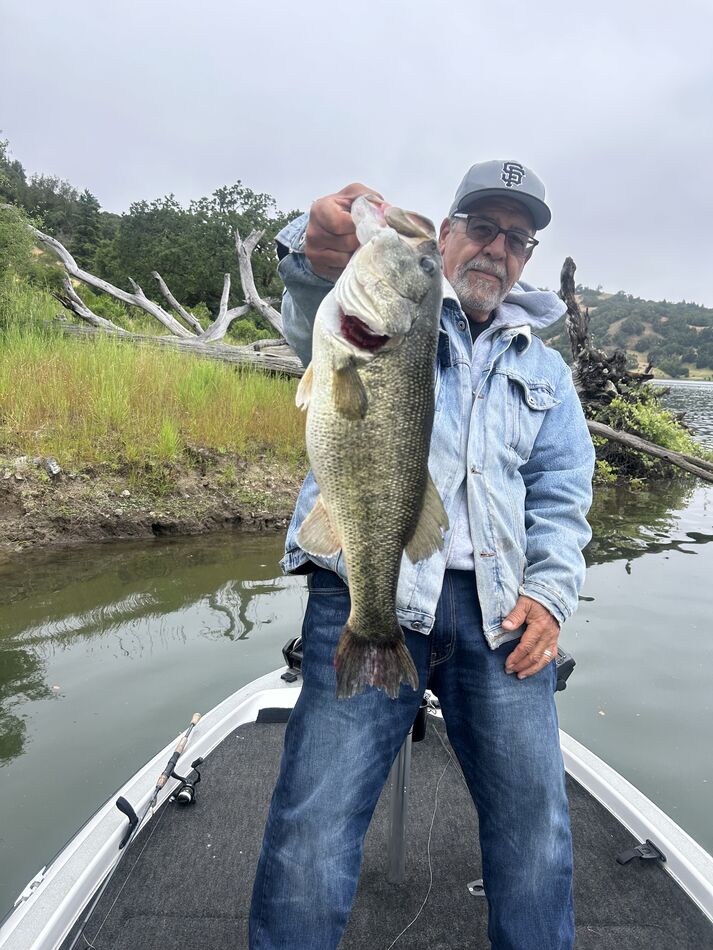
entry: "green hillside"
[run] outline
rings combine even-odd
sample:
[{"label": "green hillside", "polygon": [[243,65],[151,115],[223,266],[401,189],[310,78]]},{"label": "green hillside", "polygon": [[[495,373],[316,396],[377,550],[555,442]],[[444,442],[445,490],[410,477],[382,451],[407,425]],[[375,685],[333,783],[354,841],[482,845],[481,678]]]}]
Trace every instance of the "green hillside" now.
[{"label": "green hillside", "polygon": [[[590,309],[590,327],[594,344],[606,350],[618,348],[626,351],[632,364],[643,368],[651,361],[657,375],[673,378],[710,378],[713,374],[713,310],[694,303],[644,300],[621,291],[613,294],[577,285],[577,292],[580,306]],[[562,317],[549,330],[545,340],[571,362],[571,351]]]}]

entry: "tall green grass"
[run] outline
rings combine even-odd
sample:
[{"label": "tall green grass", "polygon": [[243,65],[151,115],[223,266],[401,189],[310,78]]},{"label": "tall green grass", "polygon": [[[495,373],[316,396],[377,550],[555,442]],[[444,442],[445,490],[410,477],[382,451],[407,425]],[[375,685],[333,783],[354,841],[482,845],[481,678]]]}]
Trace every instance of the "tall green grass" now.
[{"label": "tall green grass", "polygon": [[185,459],[193,448],[234,453],[251,460],[269,454],[294,469],[304,463],[303,417],[294,404],[296,381],[277,379],[259,372],[152,348],[139,348],[107,336],[89,340],[70,339],[47,323],[60,307],[48,294],[15,279],[0,283],[0,452],[33,455],[53,455],[65,466],[83,467],[106,464],[135,467]]}]

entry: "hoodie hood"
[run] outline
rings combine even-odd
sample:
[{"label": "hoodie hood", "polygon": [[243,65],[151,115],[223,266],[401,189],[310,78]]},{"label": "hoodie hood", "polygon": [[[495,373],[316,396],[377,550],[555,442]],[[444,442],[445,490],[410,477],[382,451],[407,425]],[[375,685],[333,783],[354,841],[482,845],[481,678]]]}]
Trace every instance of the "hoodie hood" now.
[{"label": "hoodie hood", "polygon": [[541,290],[522,281],[515,283],[501,305],[497,308],[493,326],[528,326],[535,331],[541,330],[551,325],[566,312],[566,306],[556,293],[546,290]]},{"label": "hoodie hood", "polygon": [[[541,330],[551,325],[566,312],[566,306],[556,293],[546,290],[541,290],[523,281],[515,283],[502,303],[496,310],[492,327],[529,328],[535,331]],[[444,276],[444,297],[458,301],[457,295]]]}]

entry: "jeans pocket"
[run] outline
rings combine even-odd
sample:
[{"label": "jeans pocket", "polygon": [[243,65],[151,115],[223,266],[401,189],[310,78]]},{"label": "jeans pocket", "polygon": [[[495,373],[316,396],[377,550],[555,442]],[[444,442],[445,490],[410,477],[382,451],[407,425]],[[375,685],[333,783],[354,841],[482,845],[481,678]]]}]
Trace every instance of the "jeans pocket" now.
[{"label": "jeans pocket", "polygon": [[342,595],[349,590],[338,574],[323,568],[318,567],[307,576],[307,584],[310,595]]}]

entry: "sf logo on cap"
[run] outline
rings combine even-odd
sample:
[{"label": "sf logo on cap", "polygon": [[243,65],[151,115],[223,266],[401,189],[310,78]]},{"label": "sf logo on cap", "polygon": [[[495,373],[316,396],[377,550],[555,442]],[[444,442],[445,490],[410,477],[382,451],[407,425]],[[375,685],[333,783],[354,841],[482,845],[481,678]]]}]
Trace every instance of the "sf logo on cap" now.
[{"label": "sf logo on cap", "polygon": [[507,187],[519,186],[526,174],[525,169],[522,165],[516,162],[504,162],[502,171],[501,178]]}]

